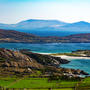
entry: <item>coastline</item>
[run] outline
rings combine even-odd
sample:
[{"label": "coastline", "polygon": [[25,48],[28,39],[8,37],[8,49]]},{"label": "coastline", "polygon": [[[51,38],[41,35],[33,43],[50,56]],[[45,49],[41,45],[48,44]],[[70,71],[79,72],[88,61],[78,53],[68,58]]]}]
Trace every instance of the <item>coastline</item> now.
[{"label": "coastline", "polygon": [[[55,55],[55,57],[61,57],[63,59],[72,59],[70,60],[75,59],[90,59],[90,57],[80,56],[82,57],[77,56],[73,56],[61,55]],[[52,53],[39,53],[42,54],[49,55],[54,56],[50,54]]]},{"label": "coastline", "polygon": [[80,56],[82,57],[72,56],[63,55],[59,55],[54,57],[61,57],[63,59],[90,59],[90,57],[86,57]]}]

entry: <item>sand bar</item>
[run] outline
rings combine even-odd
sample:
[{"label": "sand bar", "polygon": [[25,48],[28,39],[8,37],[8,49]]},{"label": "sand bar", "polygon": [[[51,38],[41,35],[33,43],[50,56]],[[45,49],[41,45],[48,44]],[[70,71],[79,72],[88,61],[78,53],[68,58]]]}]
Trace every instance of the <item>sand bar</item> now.
[{"label": "sand bar", "polygon": [[[61,55],[57,55],[54,57],[61,57],[63,59],[90,59],[90,57],[80,56],[82,57],[77,56],[73,56]],[[51,55],[51,53],[41,53],[39,54]],[[53,56],[53,55],[52,54],[52,56]]]},{"label": "sand bar", "polygon": [[63,59],[90,59],[90,57],[83,57],[71,56],[61,55],[56,56],[54,57],[61,57]]}]

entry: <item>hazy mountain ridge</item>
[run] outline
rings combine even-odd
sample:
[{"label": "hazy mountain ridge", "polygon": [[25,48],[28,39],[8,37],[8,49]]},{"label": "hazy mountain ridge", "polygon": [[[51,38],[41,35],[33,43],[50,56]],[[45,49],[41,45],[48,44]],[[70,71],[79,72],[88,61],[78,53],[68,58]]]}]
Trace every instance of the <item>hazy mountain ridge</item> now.
[{"label": "hazy mountain ridge", "polygon": [[90,23],[82,21],[74,23],[73,23],[62,26],[59,28],[68,29],[90,29]]},{"label": "hazy mountain ridge", "polygon": [[21,29],[34,30],[38,29],[39,30],[61,30],[61,29],[69,31],[67,30],[89,30],[90,28],[90,23],[83,21],[72,23],[68,23],[57,20],[44,20],[32,19],[28,19],[30,20],[25,20],[20,22],[16,24],[6,24],[0,23],[0,28],[3,29],[13,29],[13,30],[17,29]]},{"label": "hazy mountain ridge", "polygon": [[22,21],[16,24],[2,24],[1,22],[0,27],[2,29],[36,29],[46,27],[59,26],[66,25],[67,23],[61,21],[55,20],[40,20],[34,19],[30,19],[28,20]]}]

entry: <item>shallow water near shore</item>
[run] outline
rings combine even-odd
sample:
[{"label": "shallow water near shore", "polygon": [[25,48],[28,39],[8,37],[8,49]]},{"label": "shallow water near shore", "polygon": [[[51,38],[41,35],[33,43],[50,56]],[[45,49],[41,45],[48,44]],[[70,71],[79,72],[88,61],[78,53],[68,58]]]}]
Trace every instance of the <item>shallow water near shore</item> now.
[{"label": "shallow water near shore", "polygon": [[90,50],[90,43],[51,43],[37,44],[23,43],[0,43],[0,48],[13,49],[11,50],[20,49],[29,49],[33,52],[42,53],[69,53],[73,51],[75,51],[79,49],[85,50],[86,49]]},{"label": "shallow water near shore", "polygon": [[[12,49],[13,50],[25,49],[29,49],[33,52],[42,53],[66,53],[64,52],[69,53],[71,53],[69,52],[75,51],[79,49],[85,50],[86,49],[90,50],[90,43],[52,43],[40,44],[36,44],[22,43],[0,43],[0,48]],[[90,59],[75,59],[71,60],[69,59],[71,62],[68,64],[63,64],[59,66],[67,68],[79,69],[83,70],[89,73],[90,75]]]},{"label": "shallow water near shore", "polygon": [[89,73],[90,75],[90,59],[72,59],[74,60],[69,59],[67,60],[72,61],[70,63],[66,64],[61,64],[60,67],[70,68],[79,69],[83,70]]}]

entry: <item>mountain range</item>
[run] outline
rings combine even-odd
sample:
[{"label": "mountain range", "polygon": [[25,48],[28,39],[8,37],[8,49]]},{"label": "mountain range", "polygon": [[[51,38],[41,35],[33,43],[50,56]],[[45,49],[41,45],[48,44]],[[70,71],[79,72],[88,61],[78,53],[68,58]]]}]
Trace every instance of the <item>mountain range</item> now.
[{"label": "mountain range", "polygon": [[16,24],[6,24],[0,23],[0,29],[7,29],[5,30],[10,29],[15,30],[19,29],[18,30],[20,29],[29,30],[89,30],[90,28],[90,23],[83,21],[78,22],[74,23],[68,23],[57,20],[44,20],[32,19],[28,19],[30,20],[25,20],[20,22]]}]

